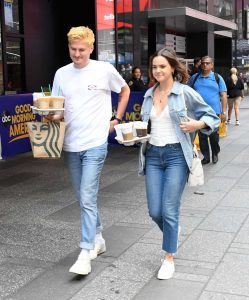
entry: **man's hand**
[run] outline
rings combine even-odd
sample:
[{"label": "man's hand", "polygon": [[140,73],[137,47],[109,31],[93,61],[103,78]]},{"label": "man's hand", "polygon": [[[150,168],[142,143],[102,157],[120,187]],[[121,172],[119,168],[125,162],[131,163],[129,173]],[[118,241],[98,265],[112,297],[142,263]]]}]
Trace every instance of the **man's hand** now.
[{"label": "man's hand", "polygon": [[224,112],[223,111],[220,115],[221,122],[225,122],[227,118],[226,117],[226,113]]},{"label": "man's hand", "polygon": [[44,118],[50,121],[59,121],[63,119],[63,115],[61,114],[47,114],[49,115],[45,115]]},{"label": "man's hand", "polygon": [[114,126],[118,124],[119,124],[118,120],[115,119],[110,121],[110,126],[109,133],[111,133],[115,130]]}]

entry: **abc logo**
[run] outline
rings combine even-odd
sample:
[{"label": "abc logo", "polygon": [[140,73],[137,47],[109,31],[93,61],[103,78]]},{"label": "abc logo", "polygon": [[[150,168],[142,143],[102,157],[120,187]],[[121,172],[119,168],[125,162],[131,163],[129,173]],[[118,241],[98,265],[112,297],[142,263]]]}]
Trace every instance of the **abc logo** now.
[{"label": "abc logo", "polygon": [[11,122],[11,117],[9,112],[8,111],[4,111],[2,115],[1,120],[4,126],[7,127]]}]

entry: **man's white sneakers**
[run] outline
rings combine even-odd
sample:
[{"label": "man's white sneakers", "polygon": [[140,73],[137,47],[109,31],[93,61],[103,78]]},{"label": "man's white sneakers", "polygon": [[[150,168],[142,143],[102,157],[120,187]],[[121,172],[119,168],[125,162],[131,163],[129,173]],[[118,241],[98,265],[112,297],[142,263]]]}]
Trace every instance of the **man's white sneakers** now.
[{"label": "man's white sneakers", "polygon": [[164,280],[172,278],[175,271],[174,261],[171,262],[167,260],[163,260],[162,264],[158,272],[157,278],[163,280]]},{"label": "man's white sneakers", "polygon": [[86,258],[85,256],[84,258],[79,256],[77,260],[72,266],[69,270],[69,272],[81,275],[88,275],[91,271],[91,264],[90,257]]},{"label": "man's white sneakers", "polygon": [[92,260],[94,259],[99,255],[105,252],[106,251],[106,247],[104,239],[101,243],[95,243],[95,246],[93,250],[90,250],[90,259]]},{"label": "man's white sneakers", "polygon": [[69,270],[69,272],[82,275],[88,275],[91,271],[91,260],[95,259],[98,255],[105,252],[106,250],[105,240],[103,238],[102,241],[98,243],[95,243],[95,246],[93,250],[87,251],[84,249],[83,248],[77,260],[72,266]]}]

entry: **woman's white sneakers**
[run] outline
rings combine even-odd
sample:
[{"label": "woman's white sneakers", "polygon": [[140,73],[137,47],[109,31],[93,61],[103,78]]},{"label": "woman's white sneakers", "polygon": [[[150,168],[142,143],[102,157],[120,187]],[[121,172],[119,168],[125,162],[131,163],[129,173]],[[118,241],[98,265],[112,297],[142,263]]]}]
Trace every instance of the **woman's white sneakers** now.
[{"label": "woman's white sneakers", "polygon": [[171,262],[167,260],[163,260],[162,264],[158,272],[157,277],[158,279],[165,280],[172,278],[175,271],[174,261]]},{"label": "woman's white sneakers", "polygon": [[[235,126],[239,126],[240,125],[240,121],[238,120],[236,120],[235,125]],[[229,124],[227,125],[231,124],[231,120],[229,119],[227,119],[226,124]]]},{"label": "woman's white sneakers", "polygon": [[[174,261],[171,261],[163,259],[162,262],[162,264],[158,272],[157,277],[159,279],[164,280],[172,278],[175,271]],[[178,250],[178,243],[181,231],[181,227],[179,224],[178,229],[178,233],[177,248]]]}]

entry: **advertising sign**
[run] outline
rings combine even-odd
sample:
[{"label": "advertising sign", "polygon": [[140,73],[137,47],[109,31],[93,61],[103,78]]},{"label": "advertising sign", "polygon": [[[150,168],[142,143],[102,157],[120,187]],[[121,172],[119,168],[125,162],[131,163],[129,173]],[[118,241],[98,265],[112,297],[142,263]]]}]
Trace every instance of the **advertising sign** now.
[{"label": "advertising sign", "polygon": [[114,0],[97,0],[96,4],[97,6],[97,13],[96,11],[97,17],[97,28],[98,30],[109,29],[114,29],[115,27],[114,5]]},{"label": "advertising sign", "polygon": [[[132,0],[117,0],[117,12],[120,13],[129,13],[133,11],[132,3],[133,5]],[[152,0],[137,0],[135,4],[138,5],[139,5],[139,11],[145,11],[151,8],[152,6]],[[155,7],[155,3],[153,3],[154,5]]]},{"label": "advertising sign", "polygon": [[181,36],[176,36],[176,52],[179,53],[186,53],[186,38]]},{"label": "advertising sign", "polygon": [[116,59],[115,50],[115,21],[114,4],[114,0],[97,0],[96,5],[97,5],[97,9],[96,13],[97,17],[98,45],[98,60],[110,62],[111,64],[115,64]]},{"label": "advertising sign", "polygon": [[175,42],[176,36],[172,34],[165,34],[165,45],[167,48],[172,50],[175,51]]},{"label": "advertising sign", "polygon": [[33,103],[33,98],[32,94],[25,94],[21,95],[0,96],[0,134],[2,149],[2,158],[4,159],[8,157],[14,156],[17,154],[26,152],[31,151],[31,147],[26,122],[33,121],[40,118],[35,116],[32,112],[31,106]]},{"label": "advertising sign", "polygon": [[[1,96],[0,99],[0,139],[2,146],[2,158],[5,159],[16,155],[22,153],[28,152],[32,150],[29,138],[28,130],[26,122],[40,121],[40,116],[32,113],[31,107],[33,103],[33,98],[32,94],[24,94],[18,95]],[[123,118],[123,122],[138,121],[141,119],[140,112],[144,97],[144,92],[131,92],[128,104]],[[118,94],[113,92],[112,95],[112,107],[113,113],[114,115],[118,105]],[[111,143],[118,143],[115,139],[116,135],[114,131],[109,137],[108,141]]]}]

